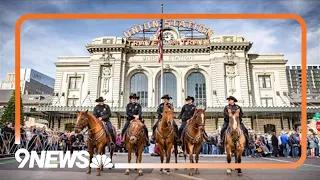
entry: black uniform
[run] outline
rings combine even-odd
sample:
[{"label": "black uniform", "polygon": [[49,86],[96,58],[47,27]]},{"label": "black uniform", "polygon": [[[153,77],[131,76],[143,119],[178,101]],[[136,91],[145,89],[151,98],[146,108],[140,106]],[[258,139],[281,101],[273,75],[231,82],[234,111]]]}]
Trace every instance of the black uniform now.
[{"label": "black uniform", "polygon": [[[158,119],[154,126],[153,127],[153,136],[158,125],[160,120],[162,119],[162,115],[164,108],[164,103],[161,103],[158,108],[157,111],[158,115]],[[177,134],[178,132],[178,127],[176,123],[175,122],[174,120],[173,123],[174,130]],[[171,104],[169,103],[166,105],[170,106]]]},{"label": "black uniform", "polygon": [[[122,135],[121,133],[122,137],[128,128],[130,124],[130,121],[134,119],[134,115],[138,115],[139,116],[139,120],[142,120],[142,108],[140,104],[136,103],[129,103],[128,105],[127,103],[126,111],[127,119],[126,123],[123,128],[122,131]],[[145,125],[144,123],[144,130],[148,138],[148,130],[146,126]]]},{"label": "black uniform", "polygon": [[116,140],[116,139],[113,132],[112,123],[111,123],[109,118],[111,117],[111,112],[110,107],[106,104],[102,105],[98,104],[99,105],[96,105],[93,111],[94,116],[97,118],[101,117],[104,122],[106,122],[106,125],[110,134],[111,134],[112,140],[115,144]]},{"label": "black uniform", "polygon": [[228,109],[229,109],[233,112],[234,112],[238,109],[240,109],[239,118],[240,123],[240,127],[243,131],[245,135],[247,140],[246,139],[246,143],[248,143],[248,131],[242,122],[243,113],[242,108],[238,105],[234,104],[233,106],[229,105],[226,105],[223,111],[224,113],[224,123],[221,129],[221,141],[224,141],[224,138],[225,132],[228,126],[229,122],[229,116]]},{"label": "black uniform", "polygon": [[191,119],[194,114],[196,106],[192,104],[185,104],[182,108],[180,113],[179,115],[179,119],[183,120],[182,121],[182,123],[179,129],[179,137],[181,137],[183,131],[187,123],[187,120]]}]

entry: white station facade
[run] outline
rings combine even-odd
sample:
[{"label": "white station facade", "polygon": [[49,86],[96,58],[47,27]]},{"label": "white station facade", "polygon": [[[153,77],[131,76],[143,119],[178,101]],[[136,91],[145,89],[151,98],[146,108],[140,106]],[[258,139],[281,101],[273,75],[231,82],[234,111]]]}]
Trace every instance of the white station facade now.
[{"label": "white station facade", "polygon": [[[254,43],[240,35],[215,35],[213,30],[203,25],[188,20],[164,20],[164,57],[163,63],[164,75],[163,79],[164,93],[171,95],[177,114],[185,102],[185,98],[189,95],[195,97],[195,104],[199,107],[206,107],[208,115],[207,129],[213,132],[220,127],[223,121],[221,114],[223,106],[227,104],[226,98],[231,94],[238,99],[238,104],[242,106],[246,115],[245,122],[246,126],[259,132],[265,131],[270,129],[278,133],[282,130],[290,130],[295,128],[294,121],[301,119],[296,115],[290,116],[279,115],[285,111],[291,114],[293,110],[288,95],[288,86],[286,74],[286,61],[281,53],[266,54],[258,54],[248,53]],[[92,40],[86,47],[89,52],[89,56],[59,57],[56,63],[56,75],[54,91],[56,96],[52,102],[52,106],[42,110],[53,111],[68,111],[73,112],[81,107],[87,107],[92,111],[96,99],[101,96],[106,99],[105,103],[112,107],[114,124],[118,124],[118,128],[122,128],[125,117],[125,109],[131,93],[137,93],[140,97],[139,101],[142,105],[144,113],[150,121],[146,121],[149,129],[155,121],[157,107],[161,100],[160,93],[161,65],[158,61],[157,31],[161,21],[148,21],[131,27],[123,32],[123,37],[113,36],[100,37]],[[64,129],[68,121],[60,117],[59,122],[52,122],[53,128]],[[297,113],[301,110],[296,108]]]}]

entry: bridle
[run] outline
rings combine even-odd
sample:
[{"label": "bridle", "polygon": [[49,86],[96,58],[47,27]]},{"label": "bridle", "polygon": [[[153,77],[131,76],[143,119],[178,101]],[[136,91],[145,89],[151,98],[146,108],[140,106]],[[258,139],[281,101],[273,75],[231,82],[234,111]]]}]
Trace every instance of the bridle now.
[{"label": "bridle", "polygon": [[[235,129],[232,127],[231,126],[230,119],[231,121],[230,116],[229,114],[229,125],[226,132],[227,132],[227,133],[231,139],[234,145],[235,149],[237,148],[236,144],[240,139],[243,135],[243,134],[242,130],[238,127]],[[233,138],[231,133],[236,131],[238,134],[238,135],[236,139]],[[232,117],[234,122],[234,120],[238,121],[234,118],[236,118],[235,115],[235,114],[234,112]],[[239,127],[239,122],[237,122],[237,127],[238,125]],[[238,118],[239,120],[239,117]]]},{"label": "bridle", "polygon": [[204,123],[200,122],[199,124],[199,121],[195,121],[196,118],[197,120],[198,115],[196,115],[200,112],[195,112],[193,115],[193,117],[191,119],[192,122],[196,123],[197,127],[194,127],[192,128],[199,129],[199,127],[202,127],[200,126],[204,127],[205,125],[205,121]]},{"label": "bridle", "polygon": [[137,125],[141,127],[141,128],[137,133],[133,133],[129,131],[130,130],[130,126],[129,128],[127,131],[126,135],[128,135],[126,136],[130,138],[132,136],[136,137],[138,141],[140,139],[141,135],[145,134],[144,133],[144,130],[141,125]]},{"label": "bridle", "polygon": [[[197,121],[194,120],[197,119],[198,115],[196,115],[200,112],[195,112],[193,115],[193,116],[190,121],[195,123],[197,127],[193,126],[192,125],[193,129],[199,129],[200,127],[204,127],[205,125],[205,121],[204,123],[200,122],[200,123]],[[187,135],[189,139],[193,140],[194,144],[195,143],[199,142],[200,138],[203,136],[203,132],[200,132],[200,135],[195,137],[191,136],[188,131],[187,129],[186,131],[186,135]]]},{"label": "bridle", "polygon": [[[100,139],[105,133],[103,126],[95,133],[92,133],[92,130],[96,129],[98,127],[95,127],[90,129],[88,128],[83,134],[87,133],[87,131],[89,135],[88,139],[94,143]],[[75,128],[82,129],[84,128],[84,125],[82,124],[80,125],[83,127],[75,126]],[[89,121],[89,119],[86,115],[83,121]],[[94,138],[96,134],[97,134],[100,133],[97,138]],[[83,116],[82,114],[79,116]],[[87,126],[89,127],[88,124]]]}]

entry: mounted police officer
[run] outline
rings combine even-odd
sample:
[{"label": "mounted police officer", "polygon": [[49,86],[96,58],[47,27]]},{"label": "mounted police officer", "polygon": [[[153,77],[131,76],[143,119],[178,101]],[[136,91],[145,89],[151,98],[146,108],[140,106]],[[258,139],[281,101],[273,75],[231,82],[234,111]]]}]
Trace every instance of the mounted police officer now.
[{"label": "mounted police officer", "polygon": [[[125,137],[124,135],[130,124],[130,121],[136,118],[136,119],[140,119],[138,120],[142,121],[142,108],[140,104],[136,101],[139,100],[139,96],[138,96],[134,93],[129,96],[131,102],[128,104],[127,105],[126,110],[127,120],[122,130],[121,138],[122,137],[121,143],[122,147],[125,143]],[[146,135],[146,145],[148,146],[150,145],[149,140],[148,130],[144,123],[143,122],[144,126],[144,131]]]},{"label": "mounted police officer", "polygon": [[[167,104],[167,106],[170,106],[169,100],[173,98],[168,95],[164,95],[164,96],[160,98],[163,99],[163,103],[161,103],[158,107],[157,111],[158,115],[158,119],[156,123],[155,123],[153,127],[153,131],[152,140],[154,141],[155,138],[154,137],[155,131],[159,123],[159,122],[162,118],[164,107],[165,104]],[[178,135],[178,127],[174,120],[173,121],[173,126],[175,133],[175,134],[178,144],[180,144],[180,140],[177,135]]]},{"label": "mounted police officer", "polygon": [[[179,139],[183,138],[181,137],[186,126],[188,120],[192,118],[195,112],[196,107],[193,103],[194,101],[194,97],[189,96],[185,99],[186,103],[182,108],[178,118],[181,119],[182,122],[180,127],[179,130]],[[208,135],[207,137],[206,132],[204,132],[204,139],[208,140]]]},{"label": "mounted police officer", "polygon": [[229,116],[228,109],[229,109],[233,112],[234,112],[238,109],[240,109],[239,118],[240,123],[240,127],[243,131],[246,139],[246,144],[248,148],[248,131],[247,129],[242,122],[243,113],[242,108],[234,102],[238,102],[236,98],[232,96],[229,96],[227,99],[229,104],[225,106],[224,111],[223,109],[224,117],[224,123],[221,129],[221,144],[225,143],[224,142],[224,140],[225,132],[228,126],[229,122]]},{"label": "mounted police officer", "polygon": [[104,97],[98,97],[100,98],[96,99],[96,102],[100,103],[99,104],[95,106],[93,112],[94,116],[100,120],[100,121],[104,121],[106,125],[106,131],[108,132],[109,138],[111,135],[111,140],[110,144],[113,145],[116,141],[116,139],[113,132],[113,127],[111,121],[110,122],[111,112],[110,107],[106,104],[103,102],[106,100],[102,98]]}]

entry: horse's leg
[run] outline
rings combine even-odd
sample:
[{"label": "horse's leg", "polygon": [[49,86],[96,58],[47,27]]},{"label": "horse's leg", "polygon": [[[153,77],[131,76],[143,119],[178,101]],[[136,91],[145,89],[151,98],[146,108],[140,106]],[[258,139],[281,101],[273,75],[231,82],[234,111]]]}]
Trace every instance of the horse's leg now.
[{"label": "horse's leg", "polygon": [[[172,143],[167,145],[166,156],[166,163],[170,163],[171,153],[173,143],[172,145]],[[169,168],[166,169],[167,171],[168,176],[170,173],[170,169]]]},{"label": "horse's leg", "polygon": [[[163,149],[162,144],[158,143],[158,145],[160,152],[160,160],[162,164],[164,160],[164,153]],[[160,172],[163,173],[163,168],[162,169],[161,167]]]},{"label": "horse's leg", "polygon": [[[196,155],[196,157],[195,158],[197,164],[199,161],[199,156],[201,149],[201,145],[202,147],[201,143],[199,144],[195,147]],[[200,174],[199,170],[197,167],[195,170],[195,174]]]},{"label": "horse's leg", "polygon": [[[137,146],[138,151],[137,149],[137,158],[138,162],[136,163],[141,163],[142,161],[142,154],[145,142],[143,140],[143,144],[142,142],[138,148]],[[138,172],[139,176],[142,176],[143,174],[143,172],[141,168],[140,168]]]},{"label": "horse's leg", "polygon": [[[102,157],[102,154],[104,150],[102,150],[106,147],[105,146],[102,142],[102,144],[97,145],[97,151],[98,155],[101,155]],[[99,160],[101,160],[102,159],[97,160],[101,163],[99,163],[100,165],[101,166],[97,168],[97,174],[95,175],[100,176],[101,174],[101,170],[103,166],[103,162]]]},{"label": "horse's leg", "polygon": [[[128,163],[131,163],[132,147],[127,145],[128,157]],[[129,175],[130,173],[130,169],[128,168],[127,170],[126,168],[125,175]]]},{"label": "horse's leg", "polygon": [[[189,154],[190,163],[194,163],[193,159],[193,155],[194,145],[189,144],[187,148],[188,148]],[[194,171],[193,173],[194,169],[192,168],[190,168],[189,175],[192,176],[193,176],[193,175]]]},{"label": "horse's leg", "polygon": [[[178,149],[177,142],[174,142],[174,151],[175,159],[175,163],[179,163],[177,161]],[[175,170],[178,170],[178,168],[175,168]]]},{"label": "horse's leg", "polygon": [[[110,146],[109,150],[110,148],[110,155],[111,163],[114,161],[112,160],[115,147],[116,146]],[[108,168],[111,169],[113,168]]]},{"label": "horse's leg", "polygon": [[[231,163],[231,159],[232,153],[230,146],[226,144],[226,148],[227,160],[228,163]],[[227,169],[227,175],[231,175],[232,174],[232,170],[230,169],[231,168]]]},{"label": "horse's leg", "polygon": [[[89,140],[88,143],[88,148],[90,156],[89,159],[89,164],[91,164],[93,156],[94,150],[94,148],[91,142]],[[91,172],[91,168],[89,165],[88,168],[87,174],[90,174]]]},{"label": "horse's leg", "polygon": [[[184,155],[185,163],[187,163],[187,155],[189,152],[188,151],[187,144],[186,140],[184,140],[183,151]],[[184,169],[187,170],[187,168]]]},{"label": "horse's leg", "polygon": [[[243,149],[239,149],[239,152],[237,154],[237,163],[241,163],[242,153],[243,153]],[[238,168],[238,176],[242,176],[242,172],[241,168]]]}]

